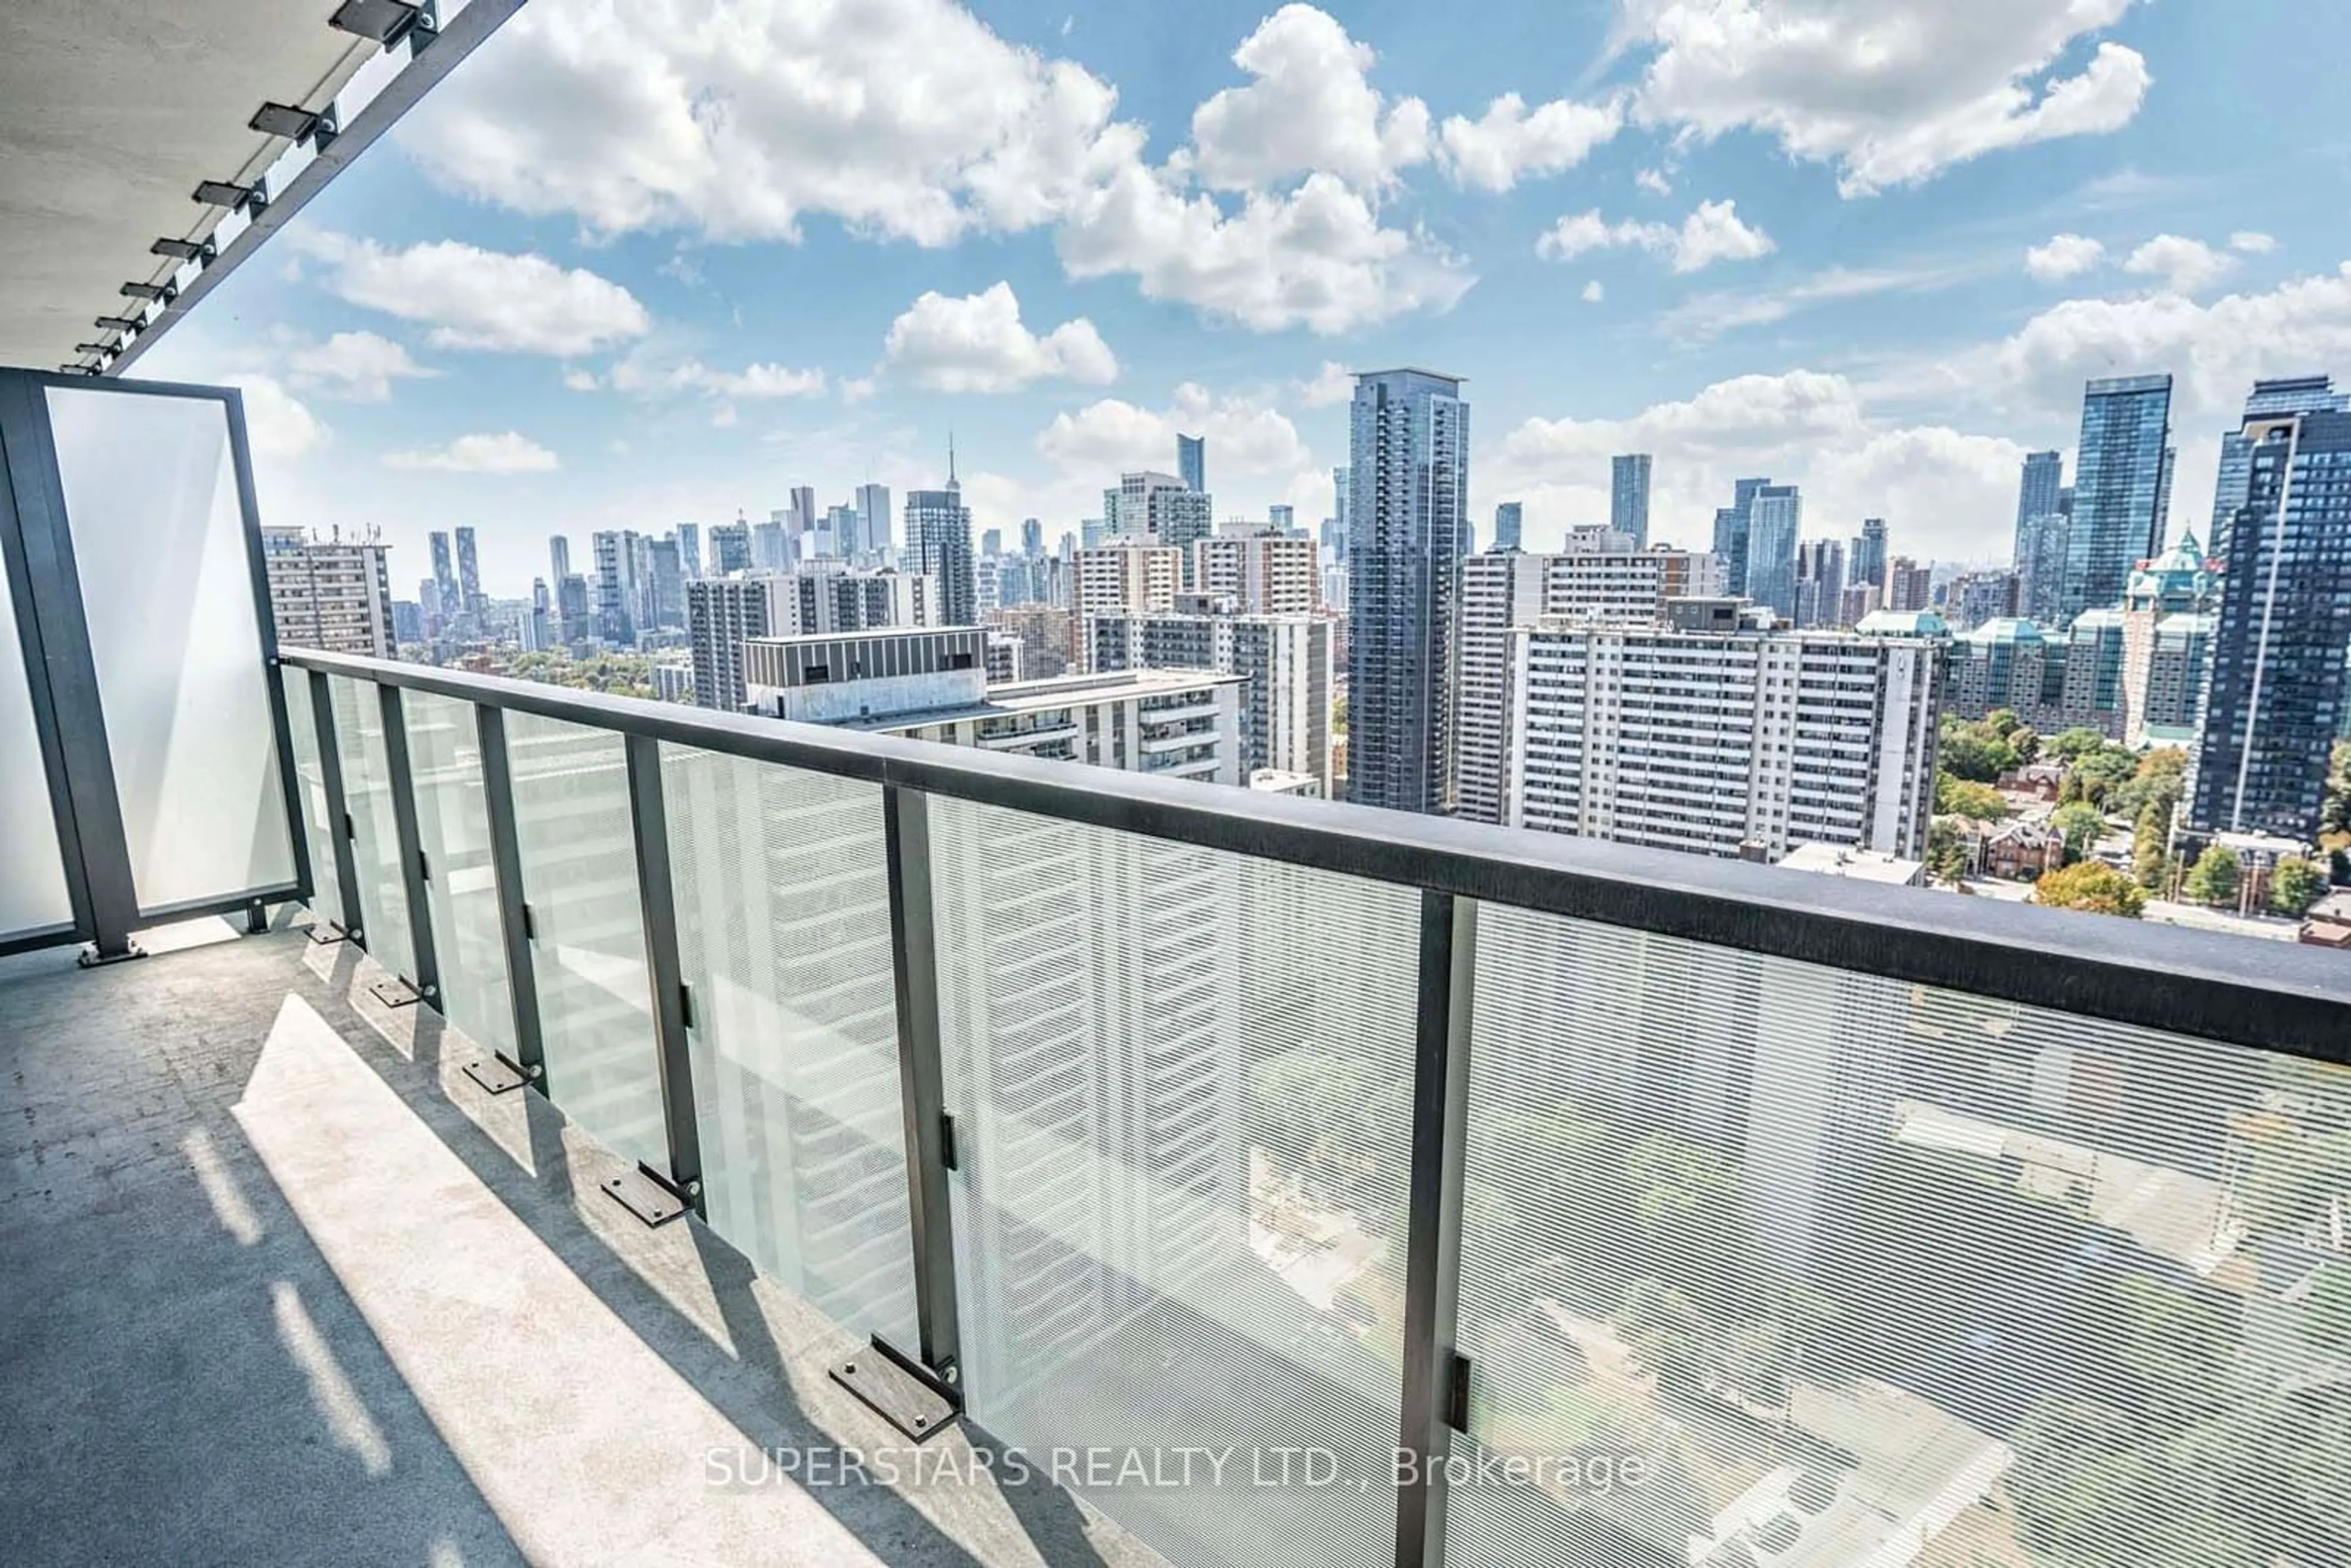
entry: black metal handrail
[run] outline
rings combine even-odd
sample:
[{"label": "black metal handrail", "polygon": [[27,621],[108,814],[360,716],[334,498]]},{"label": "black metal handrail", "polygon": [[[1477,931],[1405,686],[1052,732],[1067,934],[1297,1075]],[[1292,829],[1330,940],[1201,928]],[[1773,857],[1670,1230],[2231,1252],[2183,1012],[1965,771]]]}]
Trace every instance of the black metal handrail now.
[{"label": "black metal handrail", "polygon": [[1553,914],[1751,953],[2324,1061],[2351,1064],[2351,965],[2340,955],[2303,946],[1791,872],[1780,868],[1311,799],[1197,784],[1143,774],[613,695],[414,664],[287,649],[285,663],[705,750]]}]

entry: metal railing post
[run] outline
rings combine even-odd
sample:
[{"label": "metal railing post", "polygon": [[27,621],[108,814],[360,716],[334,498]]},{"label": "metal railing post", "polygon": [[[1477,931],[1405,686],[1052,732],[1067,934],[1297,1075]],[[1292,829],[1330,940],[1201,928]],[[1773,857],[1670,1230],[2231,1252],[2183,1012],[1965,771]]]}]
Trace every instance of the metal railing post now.
[{"label": "metal railing post", "polygon": [[1429,1568],[1445,1561],[1445,1461],[1451,1453],[1451,1434],[1466,1420],[1467,1367],[1455,1348],[1477,904],[1468,898],[1426,890],[1422,894],[1406,1240],[1402,1416],[1398,1440],[1396,1565],[1400,1568]]},{"label": "metal railing post", "polygon": [[916,1351],[923,1364],[948,1383],[959,1382],[959,1328],[948,1182],[949,1155],[943,1073],[927,799],[920,790],[885,784],[883,800],[896,1019],[919,1342]]},{"label": "metal railing post", "polygon": [[344,792],[329,676],[321,671],[309,671],[311,704],[328,820],[328,831],[332,844],[341,910],[341,926],[346,935],[364,950],[368,944],[360,914],[356,864],[352,841],[352,826]]},{"label": "metal railing post", "polygon": [[669,1164],[667,1181],[697,1215],[704,1213],[702,1167],[688,1040],[686,1007],[680,959],[658,741],[649,736],[630,733],[624,738],[626,769],[643,921],[656,1033],[657,1056]]},{"label": "metal railing post", "polygon": [[383,729],[399,867],[408,911],[415,974],[411,977],[420,997],[440,1009],[437,962],[430,910],[430,875],[422,847],[414,785],[401,690],[388,684],[377,687]]},{"label": "metal railing post", "polygon": [[516,1049],[516,1064],[543,1094],[546,1091],[543,1038],[536,989],[531,926],[524,894],[512,774],[502,710],[486,703],[475,704],[489,843],[498,903]]}]

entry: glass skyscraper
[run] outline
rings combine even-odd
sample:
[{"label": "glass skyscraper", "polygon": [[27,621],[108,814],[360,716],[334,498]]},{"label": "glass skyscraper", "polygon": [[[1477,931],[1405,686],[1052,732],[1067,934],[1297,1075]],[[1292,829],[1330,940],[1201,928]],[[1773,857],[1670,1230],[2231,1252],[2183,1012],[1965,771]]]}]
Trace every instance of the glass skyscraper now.
[{"label": "glass skyscraper", "polygon": [[1497,505],[1491,547],[1494,550],[1522,549],[1522,503],[1507,501]]},{"label": "glass skyscraper", "polygon": [[957,627],[977,625],[977,588],[969,508],[963,502],[950,454],[950,478],[943,491],[908,491],[905,501],[906,566],[909,570],[934,574],[938,583],[940,624]]},{"label": "glass skyscraper", "polygon": [[2249,416],[2241,430],[2245,501],[2229,519],[2221,594],[2188,793],[2188,825],[2197,831],[2256,831],[2311,841],[2318,832],[2329,754],[2346,712],[2346,652],[2351,652],[2351,413],[2326,410]]},{"label": "glass skyscraper", "polygon": [[1866,518],[1858,536],[1853,540],[1849,555],[1847,581],[1849,585],[1876,587],[1883,590],[1886,583],[1887,562],[1887,526],[1883,518]]},{"label": "glass skyscraper", "polygon": [[1801,528],[1802,502],[1799,489],[1792,486],[1766,486],[1755,490],[1749,506],[1748,550],[1746,595],[1758,604],[1769,606],[1780,617],[1792,621],[1796,618],[1797,545]]},{"label": "glass skyscraper", "polygon": [[1179,434],[1176,438],[1179,476],[1189,489],[1197,492],[1207,492],[1205,471],[1205,437]]},{"label": "glass skyscraper", "polygon": [[1636,549],[1644,549],[1647,548],[1652,459],[1649,454],[1618,455],[1612,459],[1612,499],[1611,529],[1632,536]]},{"label": "glass skyscraper", "polygon": [[[2334,392],[2331,375],[2311,376],[2257,381],[2244,408],[2244,418],[2291,413],[2351,411],[2351,395]],[[2252,441],[2241,428],[2223,434],[2213,516],[2210,535],[2213,555],[2226,557],[2229,529],[2237,511],[2248,503]]]},{"label": "glass skyscraper", "polygon": [[2058,599],[2058,621],[2066,625],[2084,610],[2119,604],[2129,572],[2138,561],[2159,553],[2163,543],[2170,465],[2168,413],[2173,381],[2168,374],[2089,381],[2086,386],[2076,465],[2074,510],[2068,532],[2065,584]]},{"label": "glass skyscraper", "polygon": [[1352,405],[1350,481],[1344,491],[1351,624],[1349,660],[1350,795],[1358,802],[1422,812],[1444,810],[1452,787],[1450,646],[1459,563],[1468,541],[1468,411],[1459,380],[1413,368],[1359,374]]},{"label": "glass skyscraper", "polygon": [[1755,495],[1771,484],[1768,477],[1738,479],[1735,483],[1733,507],[1717,510],[1711,550],[1722,560],[1726,593],[1735,596],[1749,595],[1749,572],[1750,510]]}]

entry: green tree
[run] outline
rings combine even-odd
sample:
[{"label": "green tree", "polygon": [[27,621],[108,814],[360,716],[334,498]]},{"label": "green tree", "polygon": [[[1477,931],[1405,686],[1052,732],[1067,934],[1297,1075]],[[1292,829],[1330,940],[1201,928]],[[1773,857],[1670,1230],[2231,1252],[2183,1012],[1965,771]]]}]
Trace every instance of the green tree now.
[{"label": "green tree", "polygon": [[2043,737],[2028,727],[2020,726],[2006,736],[2006,740],[2020,765],[2035,761],[2043,744]]},{"label": "green tree", "polygon": [[2287,915],[2300,917],[2326,893],[2327,878],[2316,864],[2306,859],[2290,858],[2280,862],[2273,871],[2270,884],[2271,902],[2275,909]]},{"label": "green tree", "polygon": [[2084,802],[2075,802],[2059,807],[2051,819],[2051,826],[2063,836],[2068,856],[2076,860],[2083,858],[2104,833],[2106,824],[2104,815],[2095,807]]},{"label": "green tree", "polygon": [[2041,750],[2053,760],[2071,764],[2080,758],[2097,751],[2107,744],[2103,732],[2089,727],[2076,727],[2065,730],[2043,742]]},{"label": "green tree", "polygon": [[2216,842],[2207,847],[2189,870],[2183,884],[2183,891],[2189,899],[2211,906],[2233,906],[2237,901],[2241,877],[2239,862],[2235,854]]},{"label": "green tree", "polygon": [[1927,861],[1931,875],[1944,882],[1956,883],[1962,880],[1966,873],[1968,857],[1966,845],[1960,834],[1951,822],[1938,820],[1930,824]]},{"label": "green tree", "polygon": [[2162,801],[2150,800],[2138,811],[2134,831],[2134,873],[2141,887],[2153,891],[2163,888],[2168,863],[2166,849],[2171,809]]},{"label": "green tree", "polygon": [[2043,874],[2035,884],[2035,902],[2043,904],[2131,918],[2140,918],[2147,896],[2130,878],[2098,862],[2085,862]]},{"label": "green tree", "polygon": [[1942,735],[1938,756],[1940,768],[1956,778],[1991,784],[2015,765],[2014,752],[2003,741],[1970,725],[1948,727]]},{"label": "green tree", "polygon": [[1938,813],[1962,817],[1980,821],[1996,821],[2009,814],[2006,802],[1997,789],[1989,784],[1954,777],[1949,773],[1938,771],[1935,809]]},{"label": "green tree", "polygon": [[2322,810],[2322,833],[2328,835],[2351,835],[2351,740],[2337,742],[2332,752],[2328,785]]},{"label": "green tree", "polygon": [[1988,734],[2004,739],[2023,727],[2014,710],[2005,707],[1999,707],[1989,711],[1980,722],[1980,726]]}]

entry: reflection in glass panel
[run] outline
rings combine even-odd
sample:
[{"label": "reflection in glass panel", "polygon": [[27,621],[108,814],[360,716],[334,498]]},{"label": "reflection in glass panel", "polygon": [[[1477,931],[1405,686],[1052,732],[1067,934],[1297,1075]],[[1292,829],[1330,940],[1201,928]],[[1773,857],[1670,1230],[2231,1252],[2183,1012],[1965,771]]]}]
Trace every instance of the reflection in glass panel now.
[{"label": "reflection in glass panel", "polygon": [[1458,1337],[1474,1364],[1469,1448],[1547,1466],[1539,1483],[1455,1489],[1447,1510],[1453,1561],[1520,1564],[2009,1564],[2028,1568],[2351,1562],[2351,1072],[2231,1048],[1498,906],[1480,910]]},{"label": "reflection in glass panel", "polygon": [[615,1151],[666,1172],[668,1164],[622,738],[616,734],[524,714],[508,714],[507,725],[523,887],[534,926],[533,967],[539,1004],[549,1093],[565,1113]]},{"label": "reflection in glass panel", "polygon": [[664,779],[683,976],[695,999],[690,1041],[709,1223],[773,1277],[800,1292],[838,1322],[914,1346],[912,1257],[881,788],[681,747],[664,747]]},{"label": "reflection in glass panel", "polygon": [[405,884],[402,874],[388,753],[384,737],[381,691],[372,682],[332,674],[329,679],[346,808],[352,823],[351,851],[364,947],[382,968],[413,983],[415,966]]},{"label": "reflection in glass panel", "polygon": [[481,1045],[513,1055],[513,1028],[499,903],[491,851],[475,716],[472,705],[438,695],[410,691],[402,695],[411,771],[416,795],[419,841],[428,868],[427,900],[440,991],[437,1002],[444,1017]]},{"label": "reflection in glass panel", "polygon": [[332,821],[317,741],[315,711],[311,700],[311,676],[308,671],[284,665],[280,669],[303,815],[302,827],[311,864],[314,892],[309,905],[317,920],[342,925],[347,915],[339,882]]},{"label": "reflection in glass panel", "polygon": [[43,755],[39,746],[26,669],[22,660],[11,582],[5,561],[0,561],[0,938],[71,924],[72,914]]},{"label": "reflection in glass panel", "polygon": [[[1190,1564],[1386,1563],[1393,1560],[1395,1504],[1388,1476],[1399,1423],[1401,1323],[1419,895],[1407,890],[935,797],[930,802],[944,1054],[962,1169],[953,1180],[966,1383],[975,1417],[1005,1440],[1038,1451],[1058,1447],[1232,1448],[1242,1456],[1220,1485],[1088,1490],[1103,1510],[1176,1562]],[[1249,1473],[1251,1457],[1290,1447],[1333,1455],[1335,1484]]]},{"label": "reflection in glass panel", "polygon": [[46,392],[115,779],[140,906],[144,912],[290,883],[295,873],[249,549],[237,490],[225,402],[214,399],[54,387]]}]

